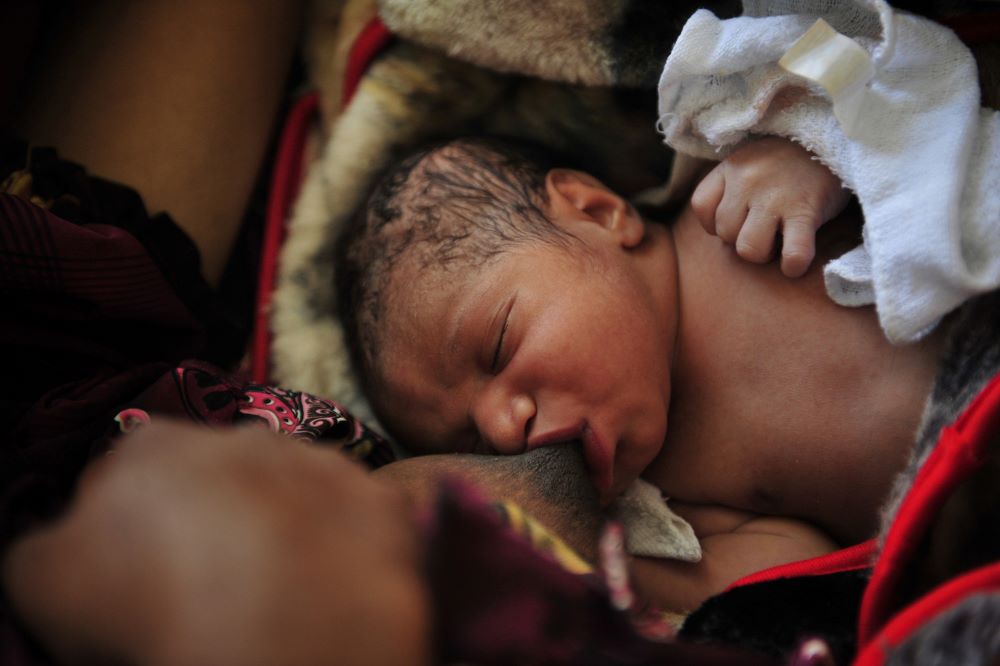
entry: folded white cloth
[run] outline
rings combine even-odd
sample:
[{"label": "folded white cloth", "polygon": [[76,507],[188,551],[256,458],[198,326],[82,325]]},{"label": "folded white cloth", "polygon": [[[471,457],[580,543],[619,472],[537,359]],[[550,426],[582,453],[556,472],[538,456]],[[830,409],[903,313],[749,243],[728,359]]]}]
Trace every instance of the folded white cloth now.
[{"label": "folded white cloth", "polygon": [[[689,19],[666,63],[659,85],[659,126],[669,146],[697,156],[721,159],[751,134],[773,134],[793,139],[817,155],[857,195],[864,212],[863,245],[825,266],[826,289],[833,300],[849,307],[874,303],[887,339],[897,343],[916,341],[967,298],[1000,287],[1000,114],[981,108],[976,68],[972,55],[950,30],[931,21],[893,10],[882,0],[745,0],[743,17],[722,21],[703,9]],[[869,51],[875,75],[862,93],[855,125],[846,131],[834,115],[830,97],[824,89],[778,66],[778,61],[819,17]]]},{"label": "folded white cloth", "polygon": [[699,561],[702,556],[701,546],[690,524],[672,511],[657,487],[642,479],[636,479],[609,507],[610,514],[622,522],[626,536],[626,550],[629,555],[654,557],[693,562]]}]

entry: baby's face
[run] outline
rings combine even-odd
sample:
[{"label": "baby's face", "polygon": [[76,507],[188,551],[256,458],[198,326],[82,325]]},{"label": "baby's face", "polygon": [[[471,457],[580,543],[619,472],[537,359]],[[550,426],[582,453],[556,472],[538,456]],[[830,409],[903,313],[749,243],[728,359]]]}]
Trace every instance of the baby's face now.
[{"label": "baby's face", "polygon": [[377,399],[384,422],[407,444],[422,451],[475,451],[514,454],[540,447],[582,440],[590,475],[602,498],[608,501],[631,483],[660,451],[666,434],[670,387],[670,363],[676,326],[675,271],[651,280],[649,268],[640,268],[629,252],[604,241],[596,224],[574,232],[591,251],[576,245],[566,248],[540,243],[523,244],[481,269],[449,273],[403,266],[395,277],[383,329]]}]

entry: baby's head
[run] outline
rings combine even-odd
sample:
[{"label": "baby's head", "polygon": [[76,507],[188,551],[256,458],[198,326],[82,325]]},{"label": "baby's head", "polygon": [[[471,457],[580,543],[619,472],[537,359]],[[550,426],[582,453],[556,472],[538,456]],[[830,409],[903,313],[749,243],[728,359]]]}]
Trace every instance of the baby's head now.
[{"label": "baby's head", "polygon": [[497,140],[461,139],[413,154],[392,166],[379,181],[340,242],[337,263],[341,313],[350,347],[369,398],[384,424],[407,445],[421,451],[492,451],[509,454],[570,440],[582,440],[592,477],[601,492],[619,491],[651,461],[663,442],[669,398],[669,364],[674,334],[675,265],[668,231],[648,228],[628,202],[583,172],[551,167],[537,151]]},{"label": "baby's head", "polygon": [[340,312],[352,355],[367,386],[379,373],[382,348],[387,332],[384,323],[388,308],[399,305],[413,286],[395,279],[402,268],[417,269],[424,277],[463,276],[482,268],[516,245],[530,243],[567,244],[573,238],[550,223],[542,209],[546,205],[544,153],[529,145],[484,138],[465,138],[421,149],[393,164],[378,177],[366,201],[340,238],[337,261]]}]

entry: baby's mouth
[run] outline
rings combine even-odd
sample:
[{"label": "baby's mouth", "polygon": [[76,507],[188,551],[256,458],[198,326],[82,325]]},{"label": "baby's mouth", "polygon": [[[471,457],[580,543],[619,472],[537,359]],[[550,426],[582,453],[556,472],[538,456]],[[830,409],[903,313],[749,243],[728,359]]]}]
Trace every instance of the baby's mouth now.
[{"label": "baby's mouth", "polygon": [[610,502],[613,498],[612,491],[614,471],[614,452],[602,438],[590,427],[589,423],[585,423],[580,436],[583,443],[584,455],[592,481],[599,495],[602,505]]}]

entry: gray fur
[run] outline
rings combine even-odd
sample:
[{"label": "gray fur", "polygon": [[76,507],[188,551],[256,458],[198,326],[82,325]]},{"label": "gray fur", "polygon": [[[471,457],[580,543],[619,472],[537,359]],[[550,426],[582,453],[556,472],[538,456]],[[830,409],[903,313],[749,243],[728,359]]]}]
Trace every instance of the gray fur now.
[{"label": "gray fur", "polygon": [[983,594],[969,597],[957,606],[935,618],[897,648],[889,653],[885,663],[889,666],[947,666],[982,666],[995,663],[1000,656],[1000,594]]},{"label": "gray fur", "polygon": [[914,448],[906,468],[896,479],[890,498],[884,507],[880,541],[884,542],[885,535],[894,520],[903,499],[912,484],[917,472],[926,460],[937,441],[943,428],[955,420],[967,407],[993,376],[1000,372],[1000,292],[993,292],[969,302],[960,310],[951,326],[944,358],[926,405]]},{"label": "gray fur", "polygon": [[[883,513],[882,543],[917,472],[926,461],[944,428],[958,418],[983,388],[1000,370],[1000,293],[995,292],[971,301],[959,312],[951,327],[946,353],[928,401],[911,459],[907,467],[896,480],[892,495]],[[930,665],[995,663],[1000,653],[1000,594],[972,596],[918,630],[902,645],[890,654],[886,663],[898,666],[913,664]],[[917,572],[911,566],[909,573],[911,585]],[[983,525],[982,529],[995,529],[996,525]]]}]

